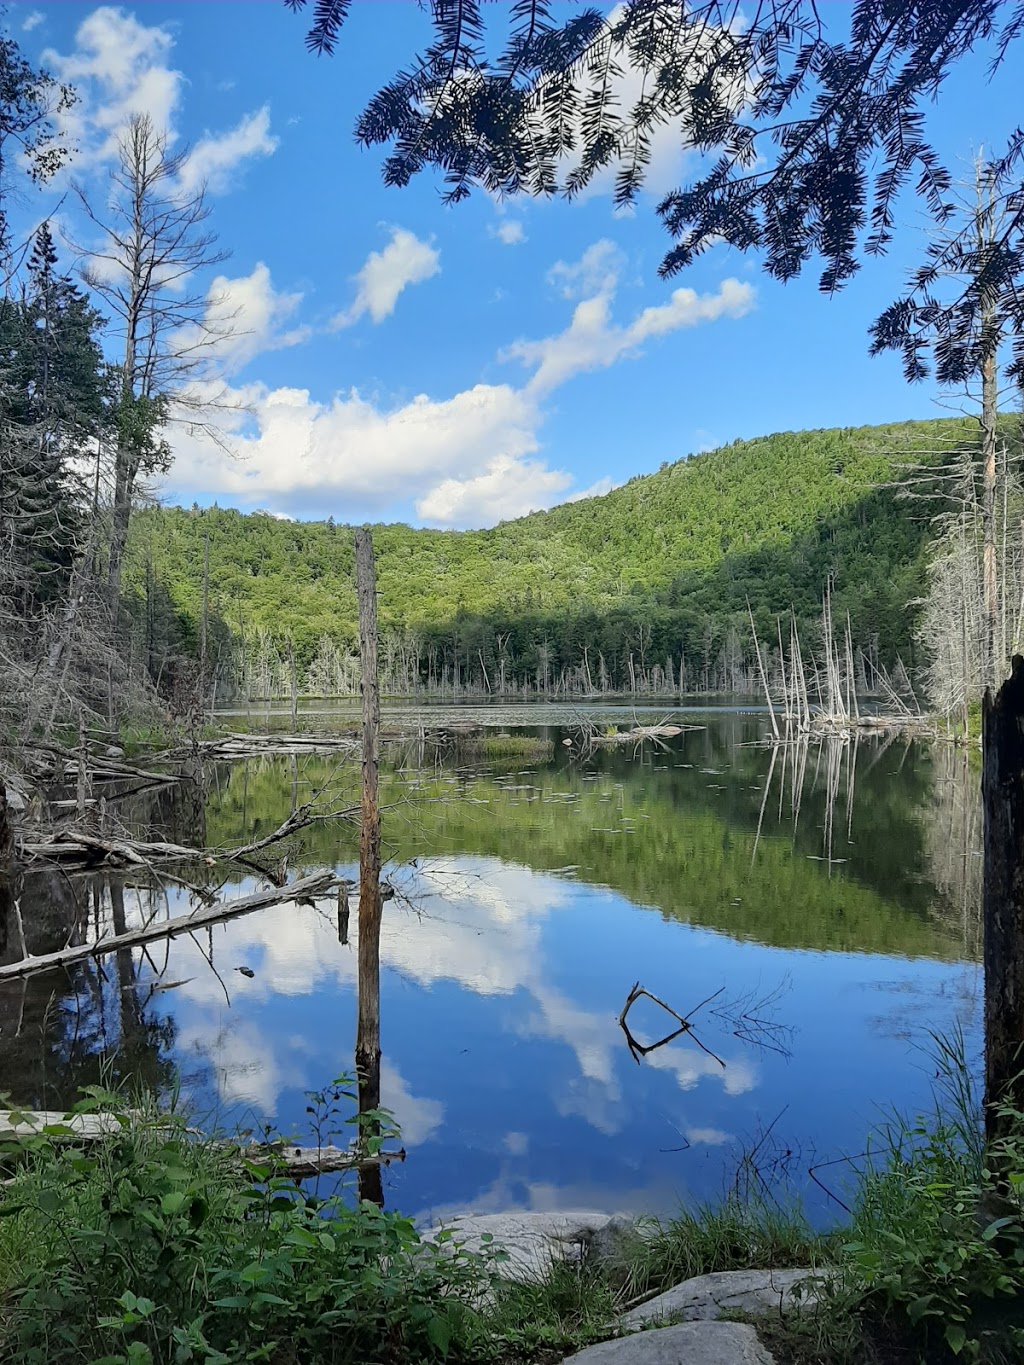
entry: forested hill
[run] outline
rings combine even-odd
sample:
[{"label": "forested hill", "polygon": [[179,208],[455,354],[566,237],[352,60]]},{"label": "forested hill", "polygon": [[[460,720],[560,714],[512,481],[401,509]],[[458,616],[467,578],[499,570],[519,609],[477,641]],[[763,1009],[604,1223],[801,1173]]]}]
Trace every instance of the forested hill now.
[{"label": "forested hill", "polygon": [[[856,642],[887,660],[912,654],[913,601],[922,595],[928,516],[919,502],[897,498],[890,484],[907,463],[931,460],[937,450],[976,443],[976,424],[959,419],[888,426],[778,434],[688,457],[599,497],[568,504],[484,531],[449,532],[388,525],[375,528],[382,623],[444,653],[492,665],[504,648],[520,670],[560,669],[601,654],[619,682],[627,653],[662,663],[683,653],[689,668],[707,670],[722,653],[747,640],[746,603],[767,631],[775,614],[794,608],[808,623],[817,616],[825,581],[832,575],[838,612],[850,611]],[[221,632],[249,638],[264,630],[280,641],[290,636],[304,668],[325,636],[341,642],[354,637],[353,551],[350,530],[332,522],[295,522],[218,508],[203,511],[160,507],[137,516],[127,580],[141,608],[148,592],[149,621],[174,619],[193,632],[200,611],[204,542],[209,538],[209,602]]]}]

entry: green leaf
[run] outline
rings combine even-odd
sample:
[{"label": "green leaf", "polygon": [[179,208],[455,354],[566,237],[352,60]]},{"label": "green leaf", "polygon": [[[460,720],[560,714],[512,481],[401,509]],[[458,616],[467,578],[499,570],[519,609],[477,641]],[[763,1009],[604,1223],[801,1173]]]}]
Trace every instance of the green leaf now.
[{"label": "green leaf", "polygon": [[967,1334],[965,1329],[961,1324],[951,1323],[945,1328],[945,1337],[947,1345],[954,1355],[960,1355],[967,1341]]},{"label": "green leaf", "polygon": [[431,1345],[443,1356],[447,1356],[451,1340],[451,1328],[447,1317],[433,1316],[427,1321],[426,1333]]},{"label": "green leaf", "polygon": [[920,1296],[909,1303],[907,1310],[911,1322],[916,1325],[923,1317],[934,1311],[932,1305],[936,1297],[934,1293],[929,1293]]}]

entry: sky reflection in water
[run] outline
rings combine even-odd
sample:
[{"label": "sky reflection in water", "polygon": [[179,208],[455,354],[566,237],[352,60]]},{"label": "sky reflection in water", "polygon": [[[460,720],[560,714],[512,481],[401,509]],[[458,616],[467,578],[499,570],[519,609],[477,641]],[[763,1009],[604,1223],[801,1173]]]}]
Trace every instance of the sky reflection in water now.
[{"label": "sky reflection in water", "polygon": [[[801,1189],[811,1164],[863,1149],[867,1132],[891,1105],[910,1110],[928,1102],[931,1073],[920,1047],[928,1031],[962,1026],[976,1048],[981,979],[966,931],[949,922],[954,893],[934,865],[934,760],[915,753],[919,786],[901,789],[901,825],[876,860],[857,838],[857,806],[843,863],[829,869],[815,858],[823,822],[812,800],[804,810],[805,833],[794,835],[789,808],[774,810],[754,847],[767,755],[740,754],[730,732],[731,763],[700,776],[708,740],[686,737],[670,762],[636,764],[619,754],[592,773],[540,770],[527,777],[460,779],[463,792],[484,803],[470,837],[450,813],[420,842],[440,851],[396,875],[401,894],[385,906],[382,952],[383,1103],[398,1117],[409,1159],[386,1174],[387,1201],[414,1215],[567,1207],[666,1212],[684,1197],[713,1198],[731,1177],[742,1149],[769,1126]],[[340,945],[332,909],[285,906],[219,925],[210,939],[173,941],[161,977],[179,984],[154,996],[148,1008],[175,1021],[172,1055],[193,1098],[227,1125],[271,1122],[285,1132],[308,1132],[307,1092],[352,1069],[356,944]],[[685,1036],[634,1062],[616,1019],[635,980],[684,1014],[721,986],[724,995],[696,1016],[698,1036],[725,1066]],[[727,1001],[754,1001],[777,995],[770,1017],[787,1031],[760,1048],[713,1011]],[[501,831],[513,825],[539,867],[576,850],[581,867],[570,873],[537,870],[512,857]],[[646,1000],[629,1015],[634,1031],[648,1041],[671,1031],[672,1021]],[[622,891],[641,886],[654,859],[669,871],[654,904],[638,905]],[[869,775],[858,799],[874,807],[895,782],[886,760]],[[593,821],[597,801],[616,808],[602,834]],[[517,788],[533,789],[537,809],[522,815]],[[823,1215],[828,1200],[811,1185],[811,1204]],[[617,841],[615,860],[602,867],[600,849]],[[283,764],[275,779],[283,792],[290,779]],[[204,959],[212,942],[217,975]]]}]

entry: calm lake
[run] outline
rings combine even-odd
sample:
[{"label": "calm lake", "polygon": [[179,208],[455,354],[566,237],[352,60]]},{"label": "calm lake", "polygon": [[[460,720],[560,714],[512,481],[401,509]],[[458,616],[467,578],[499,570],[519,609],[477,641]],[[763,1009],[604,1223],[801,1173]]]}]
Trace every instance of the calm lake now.
[{"label": "calm lake", "polygon": [[[597,722],[631,723],[633,709],[523,707],[448,713],[552,741],[550,758],[473,760],[454,739],[443,754],[415,739],[389,747],[382,785],[387,873],[396,895],[384,905],[382,1002],[383,1100],[400,1122],[409,1159],[384,1173],[387,1203],[417,1217],[526,1207],[668,1212],[684,1197],[716,1197],[753,1144],[767,1181],[785,1170],[820,1218],[837,1211],[807,1170],[863,1150],[868,1132],[893,1106],[909,1112],[929,1101],[928,1033],[962,1029],[972,1059],[980,1051],[980,814],[977,776],[962,751],[876,738],[773,752],[760,745],[765,717],[735,709],[675,713],[690,729],[665,743],[601,749],[586,759],[566,744],[583,709]],[[356,947],[340,943],[333,900],[315,907],[280,906],[183,938],[0,988],[0,1089],[25,1106],[55,1108],[107,1073],[180,1089],[197,1109],[222,1124],[310,1135],[306,1094],[352,1068]],[[229,846],[272,830],[315,790],[355,791],[356,767],[333,756],[258,759],[208,769],[203,793],[186,783],[148,810],[169,837]],[[21,900],[31,953],[190,907],[187,890],[131,876],[71,877],[55,872],[28,879]],[[617,1019],[635,982],[685,1017],[699,1004],[692,1033],[635,1056]],[[354,874],[358,833],[338,820],[309,831],[293,872],[331,865]],[[636,1041],[647,1046],[678,1027],[670,1015],[642,997],[627,1016]],[[0,961],[22,956],[10,924],[0,926]],[[392,712],[412,734],[433,712]],[[842,1167],[824,1167],[819,1179],[839,1189]],[[262,884],[239,878],[240,893]]]}]

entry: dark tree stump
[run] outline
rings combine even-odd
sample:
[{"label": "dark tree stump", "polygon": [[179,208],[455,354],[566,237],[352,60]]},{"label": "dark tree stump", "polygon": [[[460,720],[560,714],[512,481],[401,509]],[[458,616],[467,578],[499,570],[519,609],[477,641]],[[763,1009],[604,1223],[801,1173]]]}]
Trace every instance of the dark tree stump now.
[{"label": "dark tree stump", "polygon": [[1024,872],[1024,657],[1014,656],[1011,675],[994,698],[986,692],[983,711],[984,894],[985,1052],[985,1134],[990,1142],[1005,1134],[1008,1124],[998,1113],[999,1105],[1024,1108]]}]

